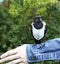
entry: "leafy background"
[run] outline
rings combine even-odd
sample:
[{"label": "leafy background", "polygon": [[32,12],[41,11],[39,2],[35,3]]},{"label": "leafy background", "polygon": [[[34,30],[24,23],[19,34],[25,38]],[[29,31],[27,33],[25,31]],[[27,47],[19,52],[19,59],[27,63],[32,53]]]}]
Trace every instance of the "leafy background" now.
[{"label": "leafy background", "polygon": [[[60,24],[60,1],[58,0],[2,0],[4,1],[0,3],[0,54],[1,54],[9,50],[21,45],[26,43],[27,44],[34,44],[34,41],[31,34],[31,30],[30,32],[31,28],[30,29],[31,25],[31,21],[32,22],[35,15],[40,15],[42,18],[47,24],[47,32],[45,37],[43,41],[45,41],[51,39],[60,37],[60,26],[59,28]],[[60,62],[58,61],[42,61],[44,62],[34,63],[37,64],[60,64]]]}]

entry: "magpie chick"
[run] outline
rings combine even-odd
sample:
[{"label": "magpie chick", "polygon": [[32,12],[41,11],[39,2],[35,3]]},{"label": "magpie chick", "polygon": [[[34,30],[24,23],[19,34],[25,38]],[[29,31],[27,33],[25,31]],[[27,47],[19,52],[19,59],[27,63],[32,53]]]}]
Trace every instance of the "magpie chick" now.
[{"label": "magpie chick", "polygon": [[41,44],[41,41],[46,33],[46,23],[43,21],[42,20],[40,16],[35,16],[33,21],[31,25],[31,32],[36,44]]}]

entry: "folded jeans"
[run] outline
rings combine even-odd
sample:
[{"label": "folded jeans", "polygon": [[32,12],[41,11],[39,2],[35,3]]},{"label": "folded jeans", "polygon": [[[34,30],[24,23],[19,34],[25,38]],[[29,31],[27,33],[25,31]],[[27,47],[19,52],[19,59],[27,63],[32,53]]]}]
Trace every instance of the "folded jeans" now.
[{"label": "folded jeans", "polygon": [[49,40],[45,42],[44,42],[41,44],[27,44],[27,45],[26,49],[28,62],[31,64],[35,62],[38,62],[46,60],[60,60],[60,38],[54,38],[56,39]]}]

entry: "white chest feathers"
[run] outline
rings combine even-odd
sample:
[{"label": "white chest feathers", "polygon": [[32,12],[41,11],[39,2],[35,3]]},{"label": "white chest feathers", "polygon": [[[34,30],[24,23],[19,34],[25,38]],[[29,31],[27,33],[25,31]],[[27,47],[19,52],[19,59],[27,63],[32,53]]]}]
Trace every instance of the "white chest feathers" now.
[{"label": "white chest feathers", "polygon": [[37,40],[39,40],[43,38],[44,37],[45,29],[45,25],[46,25],[44,21],[43,23],[43,27],[40,29],[36,29],[33,25],[32,23],[32,27],[33,37]]}]

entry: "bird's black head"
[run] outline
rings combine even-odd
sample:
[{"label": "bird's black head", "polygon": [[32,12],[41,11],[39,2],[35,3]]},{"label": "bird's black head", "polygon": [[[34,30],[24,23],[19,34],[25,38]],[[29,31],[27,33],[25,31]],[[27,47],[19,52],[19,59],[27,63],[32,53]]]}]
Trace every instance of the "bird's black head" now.
[{"label": "bird's black head", "polygon": [[43,26],[42,20],[40,16],[35,16],[34,19],[33,23],[35,24],[33,24],[36,29],[41,29]]}]

